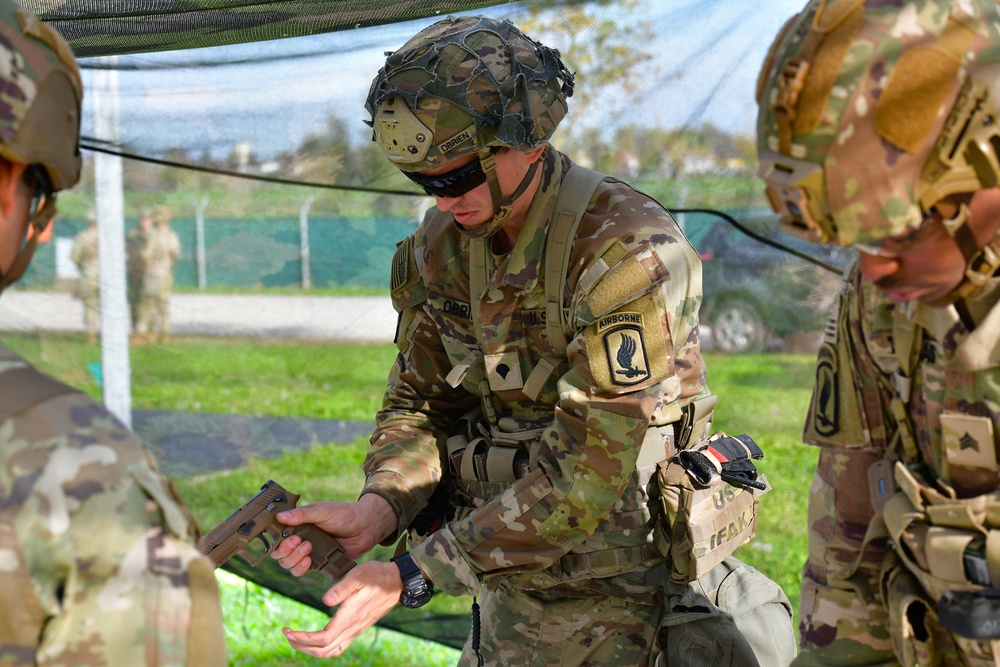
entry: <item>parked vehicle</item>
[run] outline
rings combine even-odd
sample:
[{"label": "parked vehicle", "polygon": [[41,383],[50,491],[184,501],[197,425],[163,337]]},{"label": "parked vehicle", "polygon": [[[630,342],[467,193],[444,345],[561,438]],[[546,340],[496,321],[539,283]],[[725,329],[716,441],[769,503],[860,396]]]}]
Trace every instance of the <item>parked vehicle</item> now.
[{"label": "parked vehicle", "polygon": [[685,215],[685,231],[703,260],[703,301],[700,321],[711,330],[713,350],[729,353],[757,352],[781,346],[796,334],[820,334],[841,281],[841,273],[853,258],[855,251],[834,246],[811,244],[781,232],[775,216],[758,214],[749,216],[734,216],[741,225],[761,236],[815,258],[835,268],[837,272],[830,271],[784,250],[760,242],[722,218],[703,214]]}]

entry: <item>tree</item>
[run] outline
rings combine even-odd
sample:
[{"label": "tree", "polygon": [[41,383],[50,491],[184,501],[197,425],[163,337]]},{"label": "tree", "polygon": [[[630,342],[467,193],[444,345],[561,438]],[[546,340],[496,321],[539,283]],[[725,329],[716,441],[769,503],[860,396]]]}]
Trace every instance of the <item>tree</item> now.
[{"label": "tree", "polygon": [[611,148],[606,140],[601,135],[601,131],[596,128],[584,128],[568,139],[564,147],[566,152],[577,163],[604,173],[615,174],[614,156]]},{"label": "tree", "polygon": [[618,98],[623,105],[639,87],[652,61],[652,55],[644,45],[653,45],[655,35],[652,22],[647,20],[620,24],[616,17],[629,15],[643,4],[638,0],[596,0],[589,2],[578,0],[536,0],[527,4],[512,20],[530,37],[559,50],[567,66],[575,75],[575,90],[571,103],[574,115],[581,118],[597,96],[597,91],[605,91],[609,87],[619,88],[624,94]]},{"label": "tree", "polygon": [[297,152],[301,168],[301,176],[306,180],[331,183],[356,184],[357,170],[352,167],[356,159],[350,139],[350,133],[344,120],[332,113],[327,119],[324,131],[319,133],[311,133],[304,138]]}]

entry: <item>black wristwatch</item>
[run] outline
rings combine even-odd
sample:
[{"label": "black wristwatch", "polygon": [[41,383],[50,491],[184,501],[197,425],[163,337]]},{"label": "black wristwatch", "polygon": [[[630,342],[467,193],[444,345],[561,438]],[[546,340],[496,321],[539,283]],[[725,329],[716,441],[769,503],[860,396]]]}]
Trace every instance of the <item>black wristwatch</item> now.
[{"label": "black wristwatch", "polygon": [[405,553],[391,560],[399,568],[404,588],[400,601],[402,605],[408,608],[416,608],[424,605],[432,598],[433,590],[431,583],[427,581],[409,554]]}]

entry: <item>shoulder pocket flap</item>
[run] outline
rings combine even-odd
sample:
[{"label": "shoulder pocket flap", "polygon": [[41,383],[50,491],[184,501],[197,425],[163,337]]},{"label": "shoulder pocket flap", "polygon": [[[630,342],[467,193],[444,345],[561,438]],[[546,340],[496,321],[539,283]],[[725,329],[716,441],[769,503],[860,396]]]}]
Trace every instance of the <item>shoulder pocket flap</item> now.
[{"label": "shoulder pocket flap", "polygon": [[576,318],[583,325],[593,324],[601,317],[630,302],[650,292],[654,285],[636,255],[632,255],[618,263],[606,272],[582,300],[576,310]]}]

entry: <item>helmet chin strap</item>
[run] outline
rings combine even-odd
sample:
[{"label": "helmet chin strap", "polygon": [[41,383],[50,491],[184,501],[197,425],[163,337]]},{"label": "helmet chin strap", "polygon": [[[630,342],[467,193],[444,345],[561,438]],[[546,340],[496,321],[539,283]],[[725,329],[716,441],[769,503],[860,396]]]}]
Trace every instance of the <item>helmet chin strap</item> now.
[{"label": "helmet chin strap", "polygon": [[514,202],[521,197],[533,179],[541,161],[541,157],[530,165],[526,173],[515,192],[510,197],[503,197],[496,171],[496,163],[494,154],[487,148],[478,153],[480,164],[487,178],[494,207],[493,218],[485,224],[474,229],[467,229],[455,222],[459,231],[464,235],[473,239],[488,239],[495,235],[510,219]]},{"label": "helmet chin strap", "polygon": [[966,266],[963,279],[953,290],[936,302],[930,305],[941,307],[949,305],[973,295],[986,285],[1000,267],[1000,230],[994,235],[993,239],[981,247],[969,226],[969,209],[965,203],[960,203],[954,217],[942,221],[950,236],[954,239],[966,262]]}]

